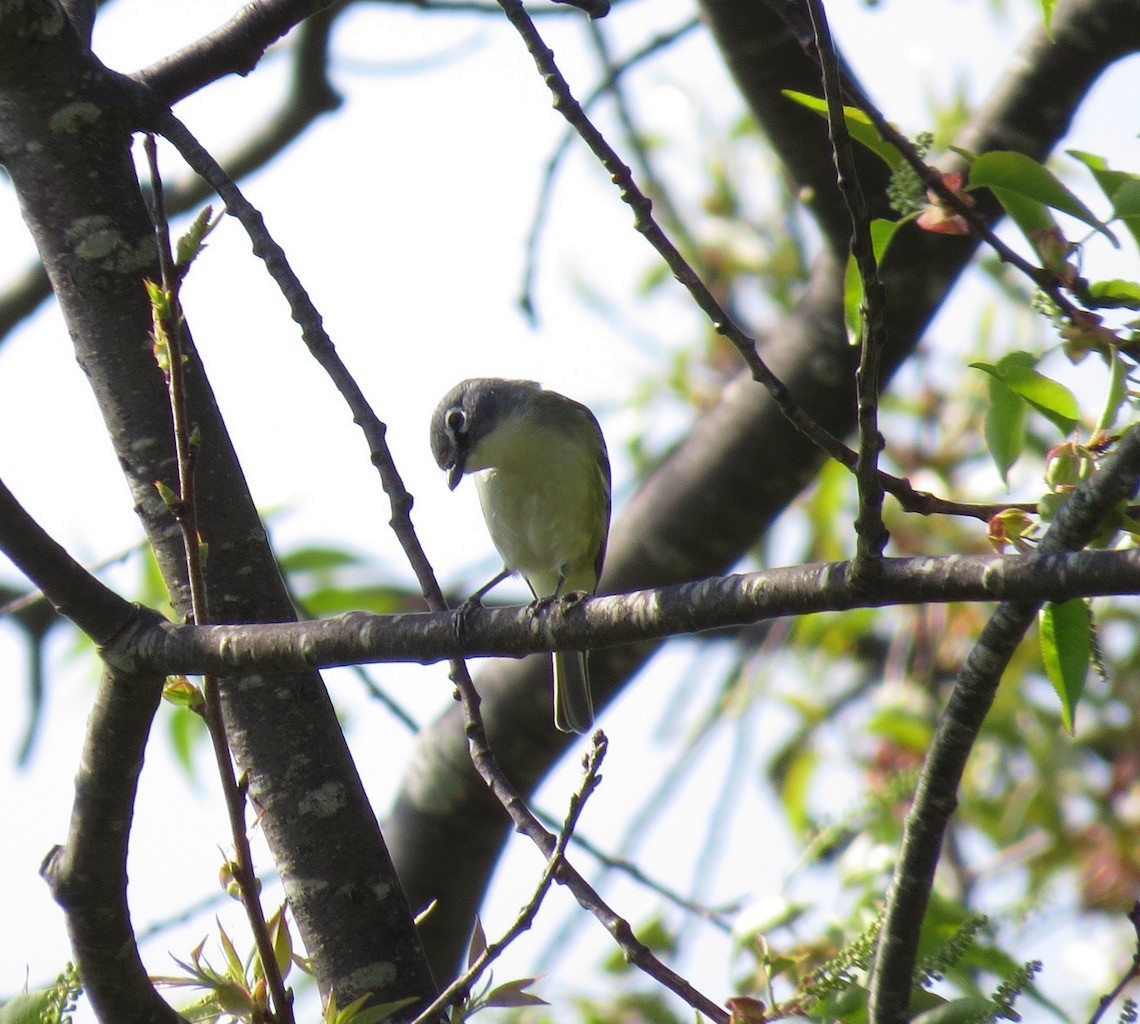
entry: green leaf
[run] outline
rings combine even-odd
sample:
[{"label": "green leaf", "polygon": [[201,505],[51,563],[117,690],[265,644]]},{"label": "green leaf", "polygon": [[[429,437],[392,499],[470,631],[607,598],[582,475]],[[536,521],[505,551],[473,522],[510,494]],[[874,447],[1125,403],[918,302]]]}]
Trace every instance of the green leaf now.
[{"label": "green leaf", "polygon": [[365,564],[366,560],[363,555],[338,547],[314,545],[298,548],[283,555],[279,560],[282,568],[286,573],[327,571]]},{"label": "green leaf", "polygon": [[1140,282],[1118,279],[1093,282],[1089,288],[1089,295],[1094,301],[1095,308],[1125,308],[1135,310],[1140,308]]},{"label": "green leaf", "polygon": [[27,992],[16,995],[0,1008],[0,1024],[40,1024],[42,1016],[51,1007],[52,989]]},{"label": "green leaf", "polygon": [[1111,197],[1114,205],[1114,217],[1122,221],[1133,236],[1138,245],[1140,245],[1140,178],[1133,177],[1118,188]]},{"label": "green leaf", "polygon": [[985,416],[984,429],[987,447],[1004,483],[1008,483],[1008,472],[1015,464],[1024,450],[1028,405],[998,377],[991,375],[988,380],[989,406]]},{"label": "green leaf", "polygon": [[924,753],[928,748],[932,738],[932,727],[927,717],[918,712],[896,706],[889,706],[873,714],[867,725],[868,732],[888,739],[904,749]]},{"label": "green leaf", "polygon": [[984,997],[973,995],[942,1002],[936,1007],[917,1014],[911,1018],[911,1024],[975,1024],[979,1021],[991,1019],[996,1006],[992,1001]]},{"label": "green leaf", "polygon": [[1116,240],[1106,225],[1097,218],[1087,206],[1044,166],[1026,155],[1010,151],[994,151],[978,156],[970,166],[969,181],[971,188],[989,187],[1002,201],[1002,193],[1012,194],[1063,212],[1095,228],[1116,244]]},{"label": "green leaf", "polygon": [[1113,347],[1110,352],[1110,368],[1109,385],[1106,392],[1105,405],[1095,427],[1095,432],[1107,431],[1111,430],[1128,397],[1128,388],[1129,366],[1121,357],[1117,348]]},{"label": "green leaf", "polygon": [[366,993],[341,1009],[337,1007],[335,996],[331,996],[324,1015],[325,1024],[379,1024],[391,1017],[400,1010],[417,1002],[417,997],[408,997],[367,1007],[364,1006],[372,997],[371,993]]},{"label": "green leaf", "polygon": [[1057,0],[1040,0],[1040,4],[1043,18],[1043,25],[1050,41],[1053,41],[1052,22]]},{"label": "green leaf", "polygon": [[1043,660],[1047,674],[1061,701],[1062,707],[1062,721],[1066,730],[1072,735],[1075,731],[1075,710],[1083,691],[1092,654],[1092,625],[1088,607],[1084,600],[1077,598],[1058,604],[1048,603],[1040,613],[1040,638]]},{"label": "green leaf", "polygon": [[[845,317],[850,340],[855,344],[860,337],[862,316],[861,311],[864,300],[864,292],[863,281],[853,256],[849,256],[846,269],[845,288]],[[870,227],[873,250],[876,262],[880,263],[891,241],[901,226],[914,218],[909,217],[894,221],[879,218],[872,221]]]},{"label": "green leaf", "polygon": [[[975,362],[968,364],[973,368],[979,369],[1000,381],[1037,411],[1053,422],[1064,435],[1071,433],[1079,421],[1079,408],[1075,397],[1071,391],[1063,385],[1045,376],[1026,363],[1024,355],[1011,353],[995,365],[982,362]],[[1011,355],[1018,355],[1017,359],[1010,359]]]},{"label": "green leaf", "polygon": [[1048,206],[1026,197],[1012,190],[999,186],[991,186],[991,190],[1007,214],[1034,248],[1040,258],[1041,254],[1035,236],[1039,233],[1048,233],[1057,229],[1057,222]]},{"label": "green leaf", "polygon": [[[854,139],[876,154],[895,172],[904,162],[901,153],[892,145],[882,139],[866,114],[856,108],[844,106],[844,118],[849,132]],[[826,100],[803,93],[791,90],[783,90],[783,95],[826,118],[827,114]]]},{"label": "green leaf", "polygon": [[195,750],[207,734],[206,725],[201,716],[184,707],[177,707],[169,718],[169,735],[177,761],[189,778],[195,778],[193,754]]},{"label": "green leaf", "polygon": [[1114,218],[1122,221],[1140,246],[1140,174],[1110,169],[1104,157],[1079,150],[1068,150],[1068,154],[1083,163],[1091,172],[1096,182],[1106,197],[1113,203]]},{"label": "green leaf", "polygon": [[793,758],[786,766],[780,793],[781,802],[788,817],[789,823],[795,834],[805,834],[811,829],[811,817],[809,811],[810,786],[817,774],[818,758],[815,752],[806,744],[795,751]]}]

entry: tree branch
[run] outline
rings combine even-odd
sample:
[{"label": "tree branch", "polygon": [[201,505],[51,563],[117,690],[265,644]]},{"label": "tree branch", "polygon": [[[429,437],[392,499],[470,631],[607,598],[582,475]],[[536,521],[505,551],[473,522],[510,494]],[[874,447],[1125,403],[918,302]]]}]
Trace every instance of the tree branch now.
[{"label": "tree branch", "polygon": [[100,1021],[130,1021],[142,1024],[177,1024],[183,1020],[157,993],[140,958],[127,904],[127,854],[136,791],[147,737],[161,697],[164,677],[157,673],[126,674],[109,667],[105,671],[88,725],[86,742],[76,780],[76,791],[67,843],[50,851],[41,868],[55,899],[65,911],[69,936],[86,993]]},{"label": "tree branch", "polygon": [[800,565],[584,600],[573,605],[558,604],[536,611],[529,606],[495,609],[475,608],[465,615],[462,636],[457,635],[452,611],[390,615],[354,612],[318,621],[236,625],[180,626],[158,619],[116,639],[103,649],[106,659],[124,669],[154,668],[168,674],[246,671],[290,671],[365,663],[410,662],[425,664],[460,657],[514,657],[553,650],[602,649],[701,631],[755,623],[774,618],[874,607],[968,601],[1061,601],[1076,597],[1140,593],[1140,549],[1023,555],[965,555],[882,559],[882,576],[871,594],[853,582],[853,562]]},{"label": "tree branch", "polygon": [[0,480],[0,548],[48,600],[56,611],[68,618],[98,645],[108,643],[137,613],[137,609],[102,583],[69,555],[23,508]]},{"label": "tree branch", "polygon": [[170,105],[198,91],[212,82],[229,74],[246,75],[254,69],[270,46],[307,18],[320,12],[346,6],[346,0],[256,0],[245,5],[230,21],[186,47],[137,72],[133,78],[150,89]]},{"label": "tree branch", "polygon": [[[870,983],[870,1017],[872,1024],[899,1024],[905,1019],[912,988],[920,932],[949,821],[957,805],[957,793],[965,765],[996,694],[1004,670],[1042,604],[1043,598],[1002,602],[982,632],[959,675],[926,758],[905,827],[902,848],[890,890]],[[1133,428],[1096,473],[1071,496],[1040,543],[1041,557],[1047,558],[1082,548],[1093,540],[1106,517],[1121,503],[1135,495],[1140,474],[1140,428]]]},{"label": "tree branch", "polygon": [[[60,18],[39,20],[44,35],[33,48],[19,31],[0,31],[0,149],[61,306],[80,362],[88,377],[177,610],[189,611],[180,538],[154,485],[174,480],[169,406],[150,344],[151,317],[141,279],[157,279],[154,239],[130,156],[130,131],[144,126],[142,112],[152,100],[138,84],[103,67]],[[342,1007],[366,992],[381,1002],[412,995],[430,998],[435,988],[375,819],[327,693],[316,673],[300,673],[274,678],[274,717],[266,719],[266,678],[259,674],[219,679],[234,755],[245,774],[323,995],[334,993]],[[295,615],[200,360],[191,348],[186,366],[188,406],[201,443],[197,469],[199,527],[212,552],[206,572],[210,608],[219,621],[284,621]],[[70,112],[69,132],[49,129],[61,108]]]}]

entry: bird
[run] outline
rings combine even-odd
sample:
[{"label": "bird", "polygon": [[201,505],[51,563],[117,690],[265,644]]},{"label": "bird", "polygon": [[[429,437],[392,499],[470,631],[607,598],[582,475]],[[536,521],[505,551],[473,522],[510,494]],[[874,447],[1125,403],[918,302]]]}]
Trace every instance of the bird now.
[{"label": "bird", "polygon": [[[493,587],[512,574],[522,575],[538,604],[575,595],[596,594],[605,554],[611,510],[610,466],[604,437],[596,417],[586,406],[529,380],[470,378],[454,386],[440,401],[431,420],[430,443],[436,463],[447,472],[448,487],[453,491],[465,475],[473,475],[487,529],[505,569],[467,600],[477,602]],[[554,724],[562,733],[588,733],[594,718],[585,651],[554,652]]]}]

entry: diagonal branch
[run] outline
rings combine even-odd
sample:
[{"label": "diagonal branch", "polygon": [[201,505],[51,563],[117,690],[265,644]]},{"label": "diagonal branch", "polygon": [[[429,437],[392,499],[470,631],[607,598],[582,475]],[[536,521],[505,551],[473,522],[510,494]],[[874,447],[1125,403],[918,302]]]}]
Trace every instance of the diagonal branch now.
[{"label": "diagonal branch", "polygon": [[[870,983],[870,1016],[872,1024],[898,1024],[905,1019],[910,998],[920,932],[949,821],[957,805],[957,793],[965,765],[995,696],[1006,666],[1044,601],[1003,601],[985,627],[959,675],[923,767],[914,800],[906,822],[899,862],[888,896],[887,908]],[[1132,428],[1100,470],[1071,496],[1040,544],[1045,557],[1082,548],[1093,540],[1105,519],[1120,503],[1135,495],[1140,475],[1140,428]]]},{"label": "diagonal branch", "polygon": [[136,608],[103,584],[70,556],[34,519],[20,504],[4,484],[0,481],[0,548],[45,596],[54,608],[100,645],[114,638],[136,614]]}]

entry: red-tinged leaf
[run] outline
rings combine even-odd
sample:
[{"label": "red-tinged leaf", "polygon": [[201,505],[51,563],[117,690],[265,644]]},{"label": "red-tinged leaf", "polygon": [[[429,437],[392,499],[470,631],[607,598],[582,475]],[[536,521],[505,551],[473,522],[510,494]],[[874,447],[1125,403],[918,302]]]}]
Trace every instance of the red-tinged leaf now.
[{"label": "red-tinged leaf", "polygon": [[1044,665],[1051,682],[1061,701],[1063,726],[1071,734],[1075,733],[1075,710],[1082,694],[1092,655],[1092,624],[1087,604],[1081,599],[1073,599],[1059,604],[1048,603],[1040,613],[1040,640]]},{"label": "red-tinged leaf", "polygon": [[482,1002],[484,1006],[506,1008],[514,1008],[527,1006],[550,1005],[538,995],[525,991],[526,987],[536,982],[538,978],[525,978],[502,984],[493,989]]},{"label": "red-tinged leaf", "polygon": [[487,939],[480,920],[477,916],[469,946],[467,961],[467,967],[472,966],[475,962],[487,949]]}]

